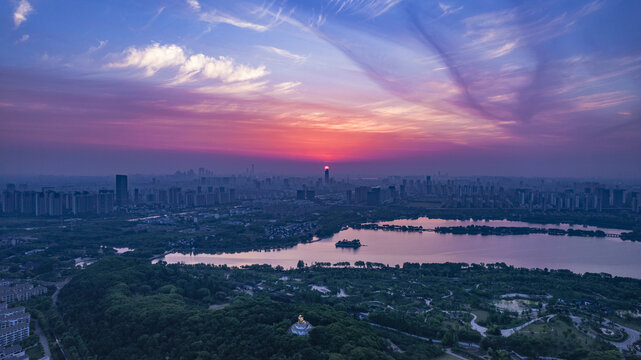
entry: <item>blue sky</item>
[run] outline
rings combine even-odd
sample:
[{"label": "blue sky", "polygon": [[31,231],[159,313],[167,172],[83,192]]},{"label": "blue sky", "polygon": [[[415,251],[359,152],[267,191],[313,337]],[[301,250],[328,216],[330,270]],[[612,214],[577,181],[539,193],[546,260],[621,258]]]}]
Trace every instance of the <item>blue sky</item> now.
[{"label": "blue sky", "polygon": [[[482,160],[483,166],[473,171],[504,174],[602,176],[610,175],[640,177],[641,131],[641,1],[403,1],[399,0],[265,1],[69,1],[11,0],[0,3],[0,109],[3,153],[0,173],[36,172],[53,157],[70,156],[69,145],[86,154],[128,150],[131,155],[118,171],[139,168],[146,160],[135,155],[155,151],[174,151],[189,159],[190,154],[212,154],[321,163],[370,162],[404,163],[410,173],[419,158],[422,169],[437,165],[463,174]],[[518,161],[527,157],[537,166],[522,167]],[[48,172],[74,171],[63,167]]]}]

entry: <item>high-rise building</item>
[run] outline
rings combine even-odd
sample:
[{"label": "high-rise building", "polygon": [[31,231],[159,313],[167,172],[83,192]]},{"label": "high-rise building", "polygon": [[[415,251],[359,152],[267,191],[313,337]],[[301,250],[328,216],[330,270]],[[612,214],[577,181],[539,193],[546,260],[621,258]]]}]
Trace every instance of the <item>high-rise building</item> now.
[{"label": "high-rise building", "polygon": [[352,203],[353,199],[351,198],[353,197],[352,194],[353,194],[352,190],[346,190],[345,197],[345,202],[348,203]]},{"label": "high-rise building", "polygon": [[325,166],[324,171],[324,182],[326,185],[329,184],[330,179],[329,170],[329,166]]},{"label": "high-rise building", "polygon": [[612,205],[617,208],[619,208],[623,206],[624,201],[623,193],[624,195],[624,190],[620,189],[614,189],[612,192]]},{"label": "high-rise building", "polygon": [[128,203],[128,183],[126,175],[116,175],[116,204],[119,206],[126,206]]},{"label": "high-rise building", "polygon": [[114,200],[114,194],[113,190],[100,190],[98,194],[97,203],[97,214],[101,215],[102,214],[108,214],[113,212]]},{"label": "high-rise building", "polygon": [[379,187],[375,187],[371,188],[367,193],[367,205],[370,206],[377,206],[381,204],[381,188]]},{"label": "high-rise building", "polygon": [[356,201],[356,202],[360,203],[364,203],[367,202],[367,196],[368,192],[371,188],[367,186],[360,186],[355,189]]},{"label": "high-rise building", "polygon": [[169,190],[169,200],[168,198],[169,205],[173,206],[177,206],[182,205],[183,199],[182,189],[179,187],[171,187]]}]

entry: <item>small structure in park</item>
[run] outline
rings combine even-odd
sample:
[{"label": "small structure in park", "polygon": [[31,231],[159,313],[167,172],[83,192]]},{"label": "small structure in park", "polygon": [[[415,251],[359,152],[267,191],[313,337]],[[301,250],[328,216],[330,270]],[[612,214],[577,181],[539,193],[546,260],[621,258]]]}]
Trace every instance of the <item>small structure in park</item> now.
[{"label": "small structure in park", "polygon": [[302,315],[298,315],[298,321],[291,326],[289,330],[290,333],[297,335],[303,336],[308,335],[309,332],[312,328],[312,326],[309,322],[305,321]]}]

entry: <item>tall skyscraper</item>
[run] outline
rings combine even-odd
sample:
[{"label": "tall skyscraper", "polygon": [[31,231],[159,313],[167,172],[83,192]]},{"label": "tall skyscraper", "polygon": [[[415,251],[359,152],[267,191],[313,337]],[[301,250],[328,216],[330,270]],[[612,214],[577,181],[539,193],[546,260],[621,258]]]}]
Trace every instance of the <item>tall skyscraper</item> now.
[{"label": "tall skyscraper", "polygon": [[329,184],[330,179],[329,170],[329,166],[325,166],[324,171],[325,169],[324,176],[324,180],[325,184]]},{"label": "tall skyscraper", "polygon": [[128,203],[128,183],[126,175],[116,175],[116,204],[119,206],[126,206]]}]

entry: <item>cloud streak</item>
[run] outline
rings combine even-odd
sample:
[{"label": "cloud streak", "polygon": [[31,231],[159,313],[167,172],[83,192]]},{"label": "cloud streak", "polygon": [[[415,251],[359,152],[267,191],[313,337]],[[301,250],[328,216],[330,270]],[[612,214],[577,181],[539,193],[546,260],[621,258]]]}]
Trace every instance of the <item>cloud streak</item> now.
[{"label": "cloud streak", "polygon": [[271,46],[265,46],[259,45],[258,47],[265,50],[273,53],[283,57],[294,61],[295,62],[300,63],[304,62],[307,58],[308,57],[296,54],[295,54],[287,50],[286,50]]},{"label": "cloud streak", "polygon": [[222,13],[214,10],[214,11],[200,14],[200,20],[208,23],[215,24],[226,24],[241,28],[253,30],[259,32],[263,32],[268,30],[269,28],[266,26],[239,19],[233,16]]},{"label": "cloud streak", "polygon": [[201,7],[200,2],[199,4],[198,0],[186,0],[186,2],[191,9],[196,11],[200,11]]}]

